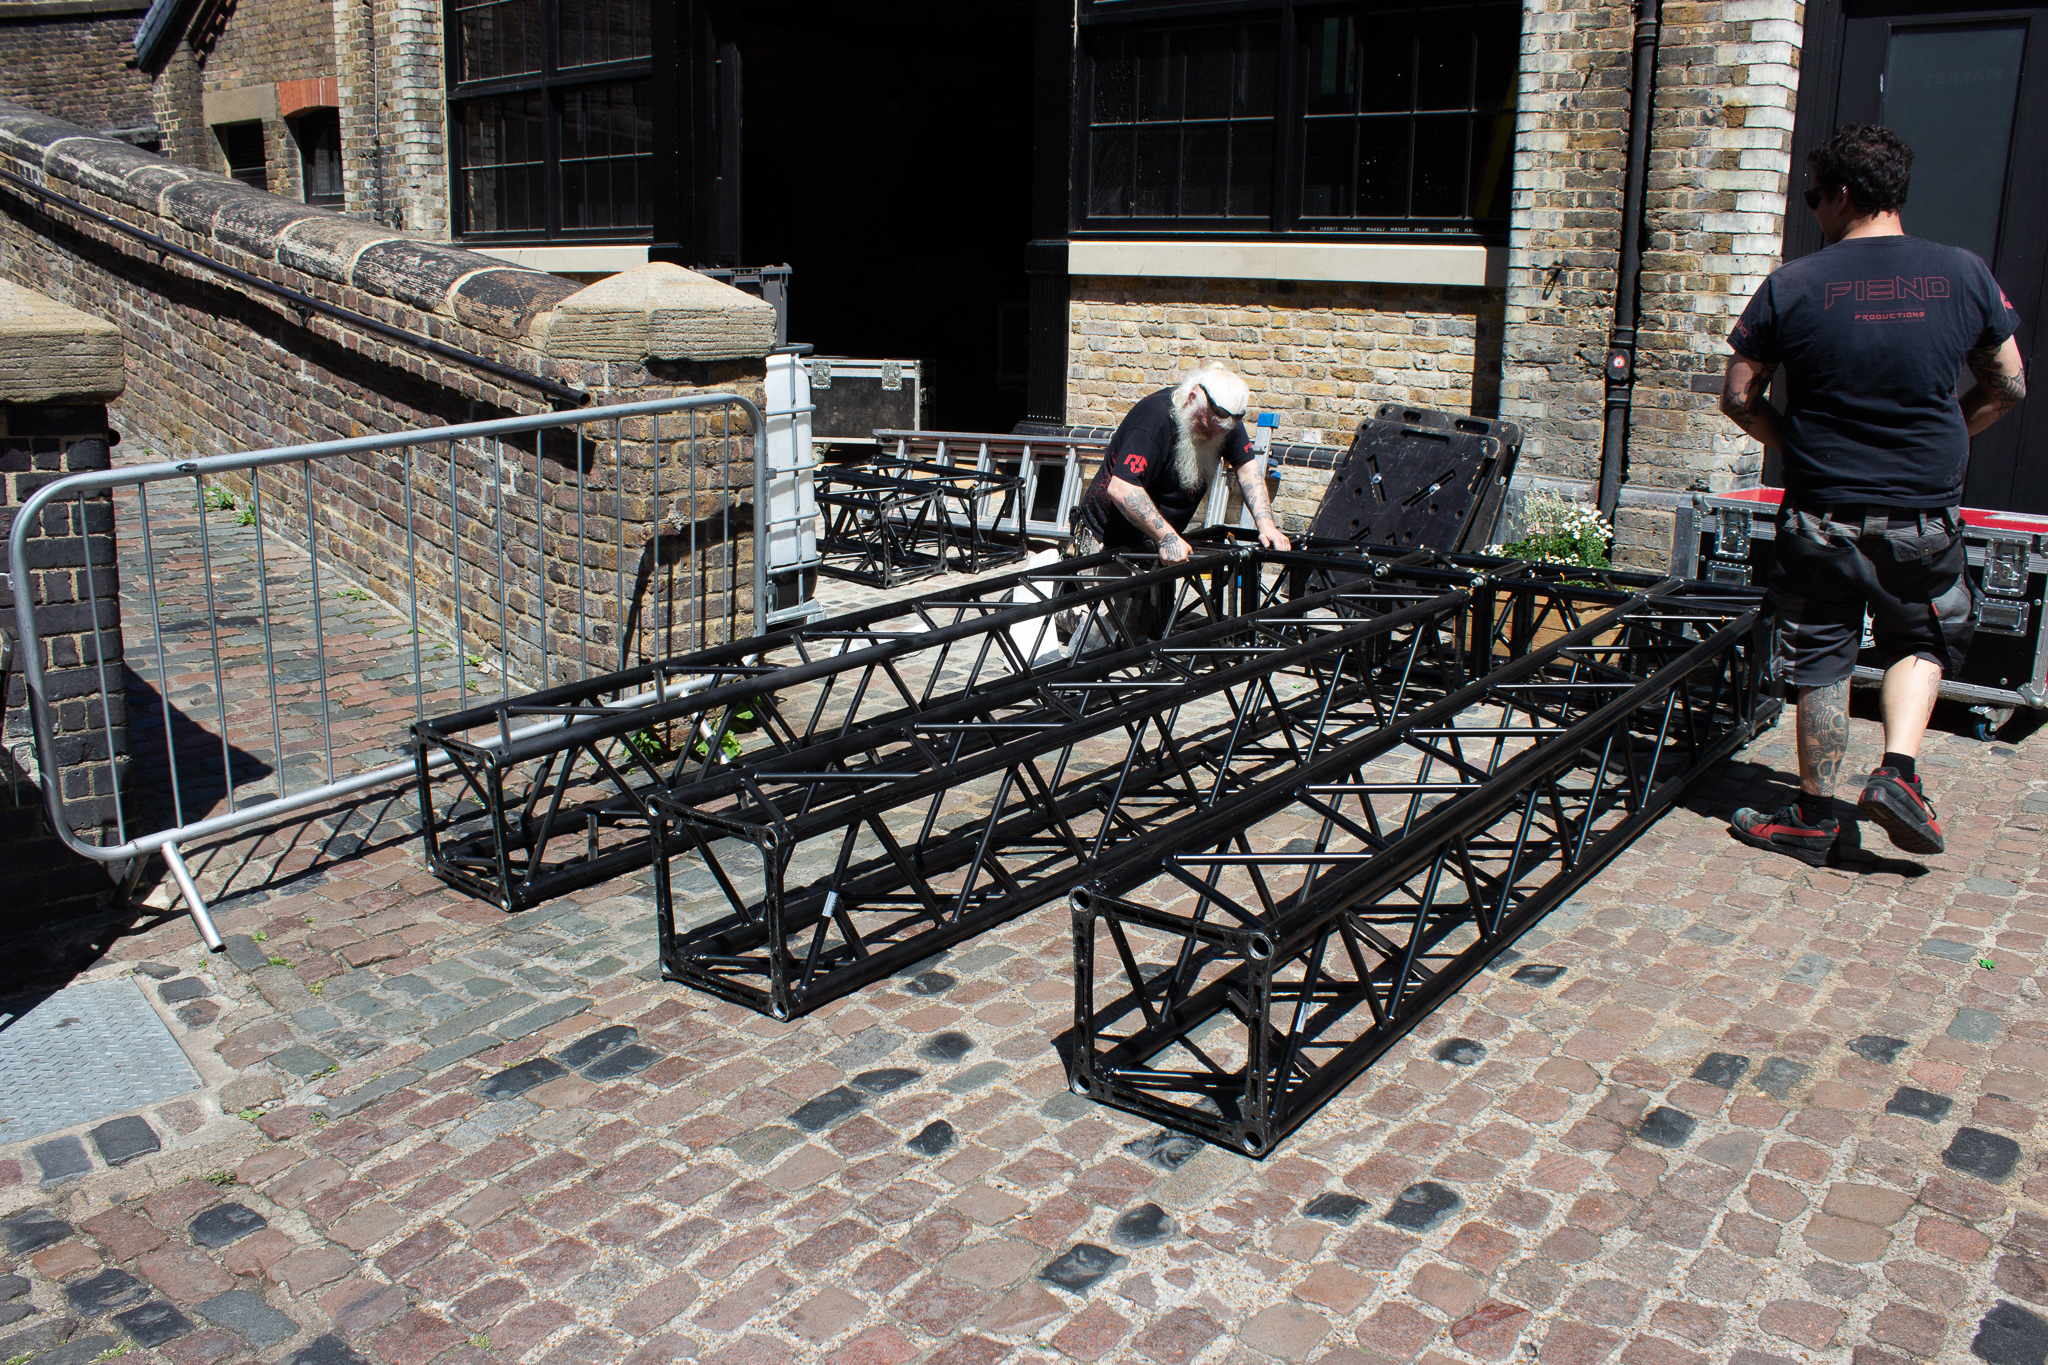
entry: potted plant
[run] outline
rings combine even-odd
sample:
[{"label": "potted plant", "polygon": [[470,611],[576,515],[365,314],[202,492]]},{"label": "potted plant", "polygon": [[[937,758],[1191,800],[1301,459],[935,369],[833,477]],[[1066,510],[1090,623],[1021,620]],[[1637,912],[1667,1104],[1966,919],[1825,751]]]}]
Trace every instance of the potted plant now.
[{"label": "potted plant", "polygon": [[[1509,542],[1488,546],[1488,555],[1531,562],[1601,569],[1611,567],[1609,553],[1613,536],[1612,528],[1594,506],[1546,489],[1527,494],[1520,510],[1521,534]],[[1578,624],[1555,598],[1551,606],[1539,607],[1529,648],[1541,647]],[[1513,598],[1503,593],[1496,598],[1496,619],[1512,608]],[[1593,580],[1565,578],[1565,585],[1593,586]],[[1615,636],[1610,633],[1594,643],[1610,643]]]}]

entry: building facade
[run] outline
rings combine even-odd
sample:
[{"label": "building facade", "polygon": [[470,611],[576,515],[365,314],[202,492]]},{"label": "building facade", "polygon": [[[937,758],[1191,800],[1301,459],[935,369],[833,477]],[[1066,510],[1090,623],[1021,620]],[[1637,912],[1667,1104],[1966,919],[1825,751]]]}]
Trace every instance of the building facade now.
[{"label": "building facade", "polygon": [[[939,21],[907,0],[731,5],[705,0],[269,0],[3,0],[8,96],[294,198],[586,280],[654,257],[691,265],[792,264],[795,338],[830,352],[925,359],[940,426],[992,429],[1020,420],[1099,426],[1198,358],[1235,363],[1287,441],[1342,446],[1361,417],[1388,401],[1505,417],[1524,429],[1523,476],[1588,484],[1599,477],[1640,22],[1656,25],[1640,276],[1623,539],[1657,546],[1656,507],[1765,476],[1763,453],[1715,411],[1729,325],[1771,267],[1821,245],[1799,202],[1804,152],[1841,121],[1886,120],[1922,149],[1907,227],[1984,253],[2030,328],[2041,311],[2047,196],[2024,172],[2048,147],[2048,8],[1904,0],[1513,0],[989,0]],[[2021,415],[1979,439],[1970,493],[1986,504],[2048,511],[2042,424]]]}]

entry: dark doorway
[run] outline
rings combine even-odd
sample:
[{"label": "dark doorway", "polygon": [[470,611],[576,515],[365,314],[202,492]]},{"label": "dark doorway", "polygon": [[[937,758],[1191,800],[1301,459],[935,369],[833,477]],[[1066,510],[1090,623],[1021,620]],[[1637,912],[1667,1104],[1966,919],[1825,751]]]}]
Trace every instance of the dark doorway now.
[{"label": "dark doorway", "polygon": [[[2048,180],[2038,170],[2048,159],[2048,5],[1999,8],[1924,0],[1817,0],[1809,6],[1784,254],[1788,261],[1823,246],[1814,218],[1798,206],[1807,152],[1843,123],[1872,122],[1893,128],[1915,151],[1912,187],[1902,216],[1907,233],[1971,249],[1985,259],[2021,317],[2020,348],[2027,360],[2035,356],[2048,265]],[[1973,440],[1965,500],[1971,506],[2048,514],[2048,402],[2035,398]]]},{"label": "dark doorway", "polygon": [[1006,431],[1024,415],[1027,281],[1023,260],[1031,224],[1033,7],[1030,0],[944,4],[904,0],[767,0],[747,5],[736,21],[742,68],[741,252],[748,263],[792,265],[790,337],[826,355],[920,360],[926,364],[927,425],[941,430]]}]

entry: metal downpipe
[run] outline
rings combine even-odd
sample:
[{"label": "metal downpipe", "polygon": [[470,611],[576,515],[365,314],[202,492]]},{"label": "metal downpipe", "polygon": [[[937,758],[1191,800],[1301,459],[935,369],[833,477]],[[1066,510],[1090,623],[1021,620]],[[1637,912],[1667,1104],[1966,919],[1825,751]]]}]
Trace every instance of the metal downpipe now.
[{"label": "metal downpipe", "polygon": [[1611,525],[1616,510],[1628,450],[1630,409],[1635,376],[1639,284],[1646,185],[1662,0],[1637,0],[1628,150],[1625,166],[1621,234],[1611,330],[1603,363],[1605,398],[1598,509]]}]

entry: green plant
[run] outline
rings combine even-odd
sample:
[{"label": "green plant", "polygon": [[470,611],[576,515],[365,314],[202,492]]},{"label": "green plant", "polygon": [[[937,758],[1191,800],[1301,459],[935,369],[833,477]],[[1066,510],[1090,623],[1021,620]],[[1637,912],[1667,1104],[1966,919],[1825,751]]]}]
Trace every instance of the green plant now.
[{"label": "green plant", "polygon": [[206,1174],[204,1178],[215,1187],[225,1187],[235,1185],[237,1178],[234,1173],[224,1169],[217,1169]]},{"label": "green plant", "polygon": [[270,955],[267,960],[269,966],[289,967],[293,965],[290,960],[282,956],[276,955]]},{"label": "green plant", "polygon": [[335,597],[357,602],[366,602],[371,600],[372,594],[365,589],[353,585],[336,590]]},{"label": "green plant", "polygon": [[324,981],[311,983],[308,988],[309,992],[316,997],[321,995],[324,990]]},{"label": "green plant", "polygon": [[635,753],[648,760],[657,760],[665,756],[667,749],[660,737],[651,729],[644,729],[624,736],[624,743]]},{"label": "green plant", "polygon": [[1489,555],[1595,568],[1608,568],[1612,529],[1594,507],[1553,493],[1538,491],[1525,498],[1521,514],[1524,531],[1516,540],[1488,548]]},{"label": "green plant", "polygon": [[486,1334],[477,1333],[469,1336],[467,1344],[478,1350],[488,1351],[492,1349],[490,1339]]},{"label": "green plant", "polygon": [[257,931],[251,935],[252,941],[260,943],[267,941],[268,936],[267,932],[261,931]]},{"label": "green plant", "polygon": [[253,503],[245,502],[240,505],[237,518],[238,525],[246,527],[254,525],[256,520],[256,513]]},{"label": "green plant", "polygon": [[115,1359],[128,1354],[131,1348],[130,1344],[126,1343],[106,1349],[93,1357],[94,1361],[106,1361]]},{"label": "green plant", "polygon": [[231,510],[237,506],[237,501],[233,494],[224,486],[219,484],[212,484],[205,489],[203,505],[207,510]]},{"label": "green plant", "polygon": [[484,667],[484,659],[479,653],[465,653],[465,659],[469,666],[475,668],[480,668]]},{"label": "green plant", "polygon": [[[743,750],[743,743],[737,736],[758,729],[761,724],[759,711],[765,708],[758,698],[743,704],[736,705],[728,710],[720,740],[722,754],[726,760],[738,757]],[[700,757],[709,753],[709,738],[715,729],[708,720],[700,723],[699,736],[693,749]]]},{"label": "green plant", "polygon": [[258,1107],[249,1107],[238,1111],[237,1117],[245,1121],[254,1122],[261,1117],[264,1111]]},{"label": "green plant", "polygon": [[1990,958],[1983,958],[1978,960],[1978,964],[1982,969],[1989,970],[1995,970],[1996,966],[1995,961]]}]

